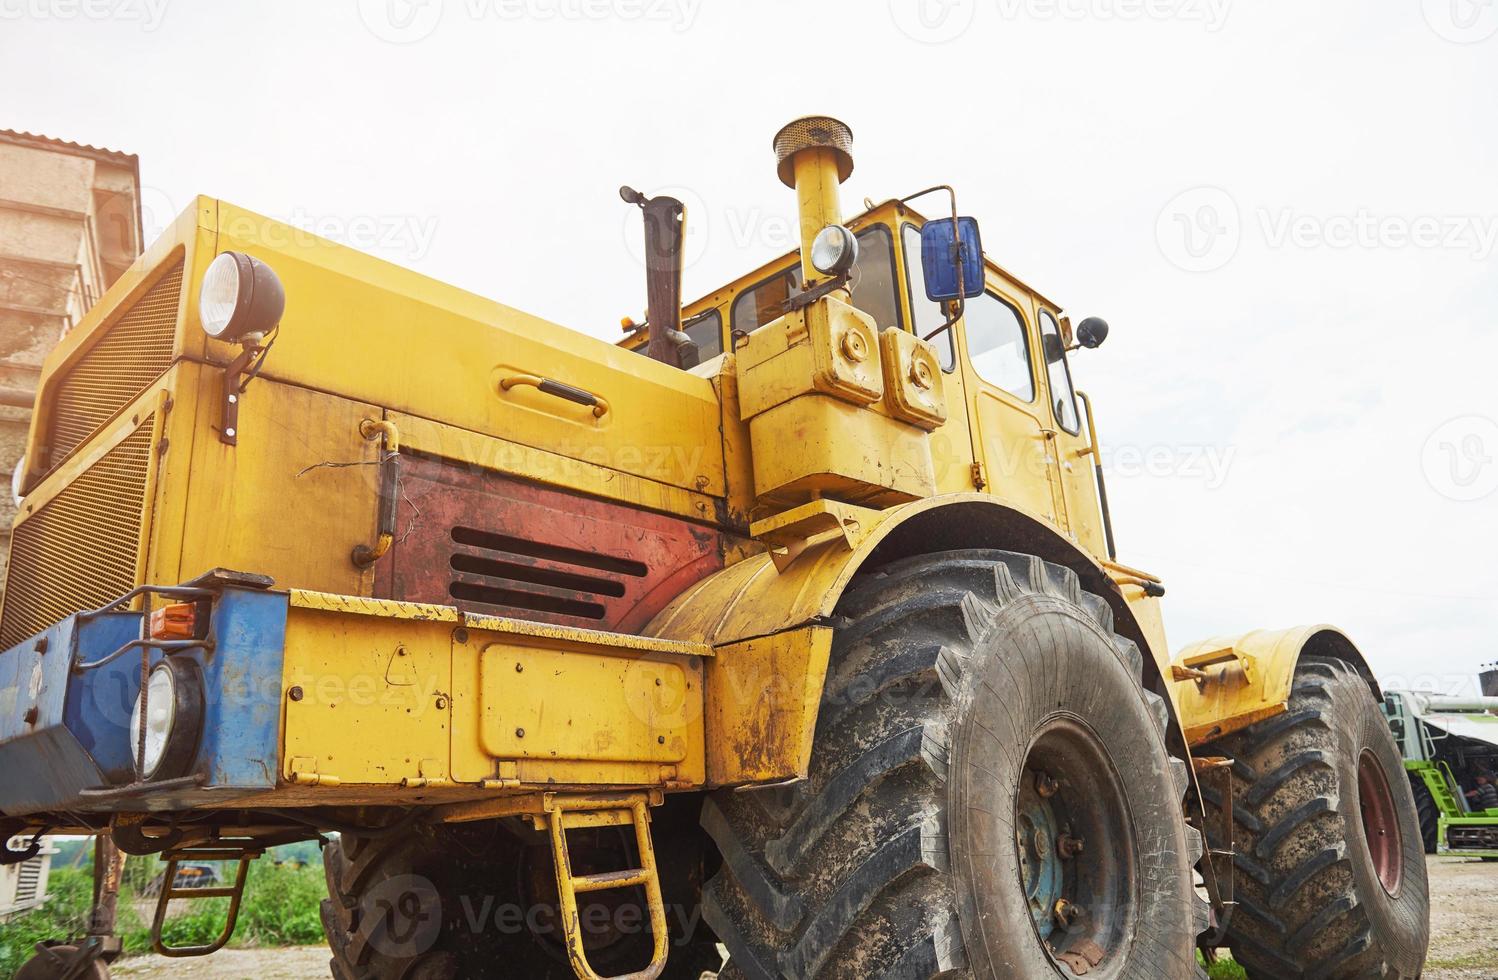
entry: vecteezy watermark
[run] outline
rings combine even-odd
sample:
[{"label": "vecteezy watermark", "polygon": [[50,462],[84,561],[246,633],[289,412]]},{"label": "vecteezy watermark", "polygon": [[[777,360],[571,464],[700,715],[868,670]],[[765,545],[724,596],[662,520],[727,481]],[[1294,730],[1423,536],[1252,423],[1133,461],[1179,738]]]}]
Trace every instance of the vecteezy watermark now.
[{"label": "vecteezy watermark", "polygon": [[1421,13],[1430,29],[1444,40],[1460,44],[1472,44],[1486,40],[1498,32],[1498,0],[1421,0]]},{"label": "vecteezy watermark", "polygon": [[1488,417],[1476,415],[1465,415],[1450,419],[1435,429],[1427,438],[1421,450],[1421,465],[1428,484],[1441,495],[1455,501],[1470,502],[1486,498],[1498,490],[1498,421]]},{"label": "vecteezy watermark", "polygon": [[679,32],[690,29],[701,11],[703,0],[357,0],[359,17],[368,30],[383,41],[396,44],[408,44],[423,40],[433,34],[446,17],[460,17],[470,22],[568,21],[580,22],[620,21],[664,24]]},{"label": "vecteezy watermark", "polygon": [[0,0],[0,20],[77,21],[115,21],[139,24],[142,31],[150,32],[160,27],[165,16],[169,0]]},{"label": "vecteezy watermark", "polygon": [[1283,208],[1274,210],[1261,208],[1256,212],[1265,243],[1274,248],[1392,249],[1408,247],[1466,252],[1475,260],[1483,260],[1492,255],[1498,242],[1498,216],[1458,215],[1376,215],[1364,208],[1350,214],[1317,215]]},{"label": "vecteezy watermark", "polygon": [[1240,244],[1242,231],[1241,217],[1236,202],[1231,195],[1220,187],[1200,186],[1185,191],[1171,199],[1161,210],[1157,218],[1155,232],[1158,247],[1167,260],[1183,270],[1194,272],[1210,271],[1221,267],[1233,258]]},{"label": "vecteezy watermark", "polygon": [[1188,272],[1212,271],[1226,265],[1237,253],[1248,228],[1254,229],[1265,246],[1274,249],[1389,249],[1410,248],[1464,252],[1477,262],[1490,258],[1498,247],[1498,215],[1456,214],[1377,214],[1364,207],[1349,213],[1313,213],[1289,207],[1255,207],[1251,222],[1245,224],[1236,199],[1221,187],[1199,186],[1182,192],[1166,203],[1157,216],[1155,234],[1160,253],[1172,264]]},{"label": "vecteezy watermark", "polygon": [[973,22],[977,5],[976,0],[889,0],[889,15],[896,28],[907,37],[922,44],[940,44],[953,40],[966,32]]},{"label": "vecteezy watermark", "polygon": [[1173,22],[1199,23],[1209,32],[1219,31],[1226,21],[1232,0],[988,0],[981,4],[976,0],[888,0],[890,19],[901,34],[922,44],[944,44],[962,36],[981,17],[991,13],[1006,22],[1028,21]]},{"label": "vecteezy watermark", "polygon": [[439,219],[434,215],[388,214],[336,215],[310,213],[298,206],[282,219],[265,218],[245,212],[221,219],[220,234],[252,240],[274,248],[320,246],[329,241],[392,258],[415,260],[426,256],[434,239]]},{"label": "vecteezy watermark", "polygon": [[372,948],[383,955],[395,958],[416,957],[430,950],[440,935],[443,919],[441,898],[434,884],[424,876],[407,874],[391,877],[370,888],[360,897],[361,931]]},{"label": "vecteezy watermark", "polygon": [[1232,0],[994,0],[1002,18],[1013,21],[1020,20],[1041,21],[1048,20],[1120,22],[1174,22],[1200,23],[1210,34],[1221,30],[1229,14]]}]

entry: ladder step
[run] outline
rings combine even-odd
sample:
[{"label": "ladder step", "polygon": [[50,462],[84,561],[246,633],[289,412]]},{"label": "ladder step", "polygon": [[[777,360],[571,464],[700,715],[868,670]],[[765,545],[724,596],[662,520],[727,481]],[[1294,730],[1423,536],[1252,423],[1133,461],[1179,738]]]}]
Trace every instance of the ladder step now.
[{"label": "ladder step", "polygon": [[211,898],[233,898],[238,892],[237,888],[230,887],[206,887],[195,889],[191,888],[173,889],[168,893],[168,900],[187,900],[200,898],[204,899]]},{"label": "ladder step", "polygon": [[627,869],[590,875],[576,876],[572,879],[575,893],[592,892],[611,889],[645,885],[653,881],[655,877],[654,873],[645,869]]}]

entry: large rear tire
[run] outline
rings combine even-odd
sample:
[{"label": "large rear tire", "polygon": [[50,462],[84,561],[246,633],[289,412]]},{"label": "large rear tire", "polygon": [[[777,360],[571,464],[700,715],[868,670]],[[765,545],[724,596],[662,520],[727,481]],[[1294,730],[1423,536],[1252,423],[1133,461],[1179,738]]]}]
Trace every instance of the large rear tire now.
[{"label": "large rear tire", "polygon": [[[1226,942],[1251,978],[1415,978],[1421,972],[1429,937],[1429,901],[1421,827],[1402,761],[1369,685],[1353,666],[1334,658],[1304,657],[1296,671],[1287,712],[1214,742],[1205,752],[1233,758],[1237,909]],[[1203,786],[1210,835],[1218,825],[1218,794]]]},{"label": "large rear tire", "polygon": [[[1192,887],[1191,870],[1200,853],[1200,836],[1182,820],[1187,768],[1166,749],[1167,705],[1141,686],[1142,655],[1132,642],[1115,635],[1107,602],[1082,592],[1073,572],[1030,556],[994,551],[965,551],[908,559],[860,576],[842,600],[808,781],[795,789],[716,793],[703,809],[703,823],[723,853],[723,868],[704,891],[704,916],[731,952],[725,976],[764,980],[968,977],[1051,978],[1088,972],[1167,979],[1200,976],[1193,943],[1207,916]],[[1078,917],[1055,913],[1061,898]]]}]

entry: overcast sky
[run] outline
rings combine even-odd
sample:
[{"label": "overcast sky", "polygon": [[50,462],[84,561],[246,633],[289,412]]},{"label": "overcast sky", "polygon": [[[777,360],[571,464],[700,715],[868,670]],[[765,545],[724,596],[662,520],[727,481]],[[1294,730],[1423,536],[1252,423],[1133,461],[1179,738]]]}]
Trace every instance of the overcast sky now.
[{"label": "overcast sky", "polygon": [[201,192],[290,220],[468,289],[610,340],[644,304],[637,212],[617,199],[618,184],[673,191],[689,204],[688,294],[696,296],[789,247],[793,198],[776,180],[768,141],[779,124],[811,111],[836,115],[854,127],[856,171],[843,190],[848,207],[952,182],[995,259],[1078,315],[1104,315],[1114,328],[1106,347],[1075,357],[1074,373],[1097,402],[1121,559],[1163,575],[1171,649],[1207,635],[1325,620],[1346,628],[1387,681],[1452,688],[1498,654],[1498,192],[1498,4],[1491,0],[868,0],[842,3],[772,0],[282,0],[0,0],[0,125],[139,153],[148,223],[158,227]]}]

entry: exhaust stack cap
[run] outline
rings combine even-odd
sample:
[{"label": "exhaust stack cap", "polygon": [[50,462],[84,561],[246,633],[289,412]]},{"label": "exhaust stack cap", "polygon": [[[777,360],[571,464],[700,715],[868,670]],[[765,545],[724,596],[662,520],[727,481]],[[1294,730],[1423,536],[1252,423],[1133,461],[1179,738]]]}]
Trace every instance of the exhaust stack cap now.
[{"label": "exhaust stack cap", "polygon": [[777,159],[777,172],[780,179],[787,187],[795,188],[793,159],[796,154],[807,149],[825,148],[833,151],[837,162],[839,183],[846,181],[853,171],[851,128],[839,120],[825,116],[807,116],[792,121],[781,128],[774,137],[773,144]]}]

